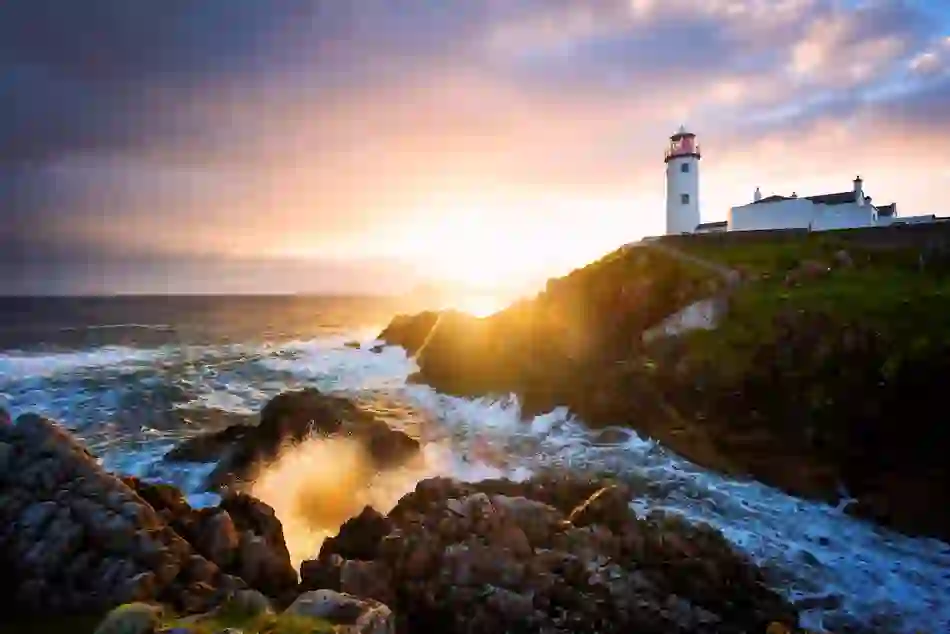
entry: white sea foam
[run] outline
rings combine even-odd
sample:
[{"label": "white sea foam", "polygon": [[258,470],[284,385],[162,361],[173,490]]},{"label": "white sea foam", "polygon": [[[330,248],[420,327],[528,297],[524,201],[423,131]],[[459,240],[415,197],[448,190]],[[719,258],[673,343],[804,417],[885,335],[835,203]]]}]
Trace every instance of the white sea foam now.
[{"label": "white sea foam", "polygon": [[[840,607],[806,611],[802,625],[817,631],[851,621],[886,632],[950,632],[950,546],[935,540],[905,536],[844,514],[840,508],[804,501],[757,482],[733,480],[695,466],[654,442],[630,433],[622,444],[598,444],[595,435],[561,409],[523,422],[517,400],[463,399],[442,395],[428,387],[403,383],[415,367],[400,349],[388,348],[381,354],[343,348],[330,351],[316,343],[299,347],[296,359],[279,361],[280,369],[331,388],[330,376],[336,377],[338,388],[366,387],[399,391],[403,398],[437,422],[439,430],[427,447],[428,459],[450,475],[465,479],[505,476],[519,479],[528,477],[533,469],[554,464],[605,470],[651,483],[648,494],[632,503],[641,514],[659,508],[681,514],[690,520],[709,523],[755,560],[768,567],[777,587],[793,600],[822,597],[829,603],[840,602]],[[366,374],[367,382],[361,384],[358,376]]]},{"label": "white sea foam", "polygon": [[73,332],[103,330],[132,329],[162,331],[170,331],[175,330],[173,326],[165,324],[146,324],[124,323],[122,324],[83,325],[82,326],[64,327],[59,330],[62,332]]},{"label": "white sea foam", "polygon": [[[272,396],[288,386],[308,385],[351,394],[398,425],[416,425],[424,445],[425,473],[440,473],[468,480],[496,477],[526,478],[537,468],[553,465],[604,470],[640,483],[643,494],[631,504],[640,514],[659,507],[716,527],[737,546],[766,567],[776,586],[794,600],[821,596],[840,601],[840,607],[807,613],[803,626],[832,628],[845,616],[881,632],[950,632],[950,546],[934,540],[909,538],[854,518],[831,506],[803,501],[758,483],[727,478],[691,464],[656,443],[629,432],[612,434],[619,441],[607,444],[562,409],[523,422],[517,399],[463,399],[441,395],[427,386],[406,384],[416,365],[400,349],[389,347],[378,353],[345,347],[346,337],[246,349],[240,347],[192,349],[177,355],[188,360],[182,381],[197,397],[189,406],[201,405],[239,413],[256,412]],[[106,366],[129,367],[153,362],[168,352],[114,348],[82,353],[38,356],[0,355],[0,383],[8,401],[28,401],[44,388],[30,383],[27,392],[13,394],[17,380]],[[198,505],[214,503],[214,497],[196,493],[210,465],[168,466],[160,461],[171,440],[163,437],[157,441],[105,452],[104,464],[120,472],[169,479],[194,494],[189,498]],[[70,394],[53,392],[51,413],[64,412]],[[365,349],[374,343],[365,331],[358,335]],[[213,365],[214,358],[234,360]]]},{"label": "white sea foam", "polygon": [[42,353],[14,352],[0,355],[0,384],[17,380],[40,378],[48,378],[61,373],[108,366],[140,366],[154,360],[160,353],[156,350],[148,350],[119,346],[111,346],[85,351]]}]

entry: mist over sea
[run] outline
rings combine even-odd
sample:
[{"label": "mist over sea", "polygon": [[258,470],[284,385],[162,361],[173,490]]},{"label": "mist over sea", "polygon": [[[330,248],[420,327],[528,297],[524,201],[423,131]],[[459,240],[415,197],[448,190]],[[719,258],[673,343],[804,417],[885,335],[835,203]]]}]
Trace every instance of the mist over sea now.
[{"label": "mist over sea", "polygon": [[[444,396],[427,387],[406,382],[416,365],[397,347],[375,354],[368,349],[393,314],[413,308],[395,299],[368,298],[191,296],[187,297],[43,298],[0,298],[0,405],[15,415],[33,410],[61,422],[81,437],[111,470],[181,485],[196,505],[214,503],[215,497],[202,491],[200,484],[212,465],[163,463],[162,455],[177,442],[204,430],[251,419],[269,399],[286,389],[308,386],[344,394],[424,443],[424,465],[407,472],[380,474],[365,491],[335,491],[334,508],[347,510],[366,501],[385,508],[426,476],[447,475],[467,479],[502,476],[520,479],[543,467],[605,470],[636,483],[641,496],[631,502],[640,513],[660,507],[712,525],[766,567],[772,583],[795,599],[807,598],[820,607],[808,613],[809,626],[831,628],[855,621],[888,632],[950,632],[950,546],[934,540],[908,538],[845,515],[841,509],[803,501],[752,481],[739,481],[703,470],[626,428],[592,431],[562,410],[522,421],[516,398],[469,400]],[[316,441],[287,456],[261,477],[258,493],[279,511],[295,558],[310,556],[333,526],[313,527],[295,517],[284,496],[300,487],[317,487],[325,497],[329,465],[344,483],[348,457]],[[343,345],[352,340],[363,342],[363,350]]]}]

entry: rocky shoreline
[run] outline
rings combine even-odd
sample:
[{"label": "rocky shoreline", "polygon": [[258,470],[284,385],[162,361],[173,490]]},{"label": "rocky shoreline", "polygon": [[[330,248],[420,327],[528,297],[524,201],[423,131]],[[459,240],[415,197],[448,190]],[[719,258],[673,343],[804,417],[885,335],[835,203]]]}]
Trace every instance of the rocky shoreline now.
[{"label": "rocky shoreline", "polygon": [[[657,513],[642,519],[629,509],[633,492],[618,482],[553,473],[539,475],[527,482],[491,481],[470,484],[439,478],[422,481],[385,516],[367,506],[297,570],[292,566],[279,519],[271,508],[239,490],[234,479],[216,508],[193,509],[176,487],[112,475],[62,426],[34,415],[20,416],[15,423],[0,416],[0,552],[5,566],[0,623],[6,618],[87,617],[120,608],[103,621],[99,632],[212,632],[209,624],[238,623],[244,632],[298,632],[295,619],[311,619],[310,632],[320,624],[366,633],[417,632],[424,628],[469,634],[508,631],[541,632],[764,632],[774,622],[790,627],[798,621],[796,609],[767,586],[763,572],[714,530]],[[310,433],[346,433],[371,446],[385,433],[332,397],[311,390],[280,395],[265,408],[258,426],[234,436],[217,436],[200,445],[207,454],[238,455],[249,434],[262,434],[280,444],[304,437],[296,421],[308,421]],[[264,454],[238,466],[240,470],[267,459]]]},{"label": "rocky shoreline", "polygon": [[[670,237],[621,249],[562,278],[550,280],[542,292],[483,319],[451,311],[396,316],[378,337],[414,356],[420,370],[410,379],[449,394],[472,397],[517,395],[526,417],[564,406],[590,426],[627,425],[699,465],[737,478],[751,478],[804,498],[845,505],[846,512],[914,536],[927,536],[950,542],[950,515],[933,511],[950,500],[949,436],[943,428],[944,377],[950,365],[950,341],[942,318],[950,308],[950,226],[916,231],[855,230],[814,234],[784,234]],[[704,302],[716,306],[714,324],[656,336],[670,318]]]}]

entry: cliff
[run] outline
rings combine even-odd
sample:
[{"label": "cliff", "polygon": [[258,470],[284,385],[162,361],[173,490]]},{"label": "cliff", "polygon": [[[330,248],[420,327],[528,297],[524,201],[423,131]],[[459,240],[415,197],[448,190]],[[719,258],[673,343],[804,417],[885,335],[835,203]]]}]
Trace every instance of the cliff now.
[{"label": "cliff", "polygon": [[452,312],[397,317],[379,337],[416,355],[420,369],[414,379],[456,395],[520,394],[526,415],[566,405],[590,425],[629,425],[702,465],[739,476],[747,475],[802,496],[838,502],[842,489],[856,500],[847,510],[908,532],[950,539],[950,518],[930,510],[950,501],[949,436],[944,425],[943,391],[950,364],[950,333],[946,327],[950,296],[950,224],[816,233],[793,231],[670,237],[630,246],[548,284],[541,294],[482,320]]}]

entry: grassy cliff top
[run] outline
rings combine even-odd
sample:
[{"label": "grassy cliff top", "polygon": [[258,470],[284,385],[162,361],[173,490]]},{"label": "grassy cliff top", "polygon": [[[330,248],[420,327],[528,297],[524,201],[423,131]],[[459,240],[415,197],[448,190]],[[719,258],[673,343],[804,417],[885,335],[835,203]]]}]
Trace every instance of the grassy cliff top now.
[{"label": "grassy cliff top", "polygon": [[891,348],[890,365],[905,362],[936,347],[950,346],[950,330],[944,327],[950,310],[950,224],[929,226],[911,232],[907,228],[850,230],[832,232],[747,235],[735,240],[679,240],[678,249],[740,271],[745,281],[731,297],[729,315],[717,330],[694,332],[689,338],[696,354],[703,354],[710,359],[742,359],[735,372],[747,371],[752,358],[747,354],[758,345],[781,338],[795,323],[842,336],[855,331],[871,333],[882,347]]}]

